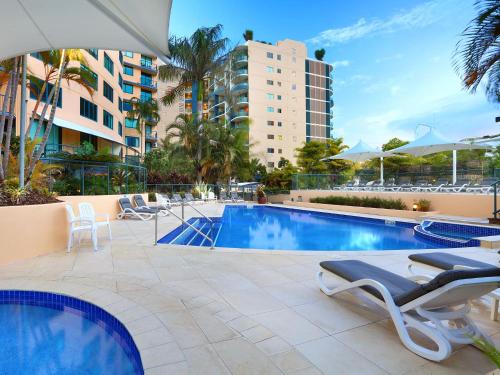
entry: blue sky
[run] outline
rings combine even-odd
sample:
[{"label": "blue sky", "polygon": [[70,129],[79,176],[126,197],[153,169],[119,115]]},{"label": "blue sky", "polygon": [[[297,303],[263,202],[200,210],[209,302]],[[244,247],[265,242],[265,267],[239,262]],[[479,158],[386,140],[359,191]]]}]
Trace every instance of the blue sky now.
[{"label": "blue sky", "polygon": [[335,102],[334,137],[342,136],[348,145],[353,146],[360,138],[374,146],[378,146],[395,136],[408,140],[414,139],[417,124],[429,124],[451,139],[498,133],[500,126],[495,123],[495,116],[500,115],[500,106],[488,103],[482,91],[472,95],[461,90],[460,82],[452,66],[452,55],[460,33],[475,14],[472,0],[430,0],[426,1],[406,0],[349,1],[315,0],[310,1],[288,0],[261,1],[257,0],[174,0],[171,21],[171,33],[177,35],[190,35],[198,26],[210,26],[220,23],[224,25],[224,33],[234,44],[243,42],[241,33],[248,28],[254,30],[254,39],[272,42],[287,38],[303,41],[308,45],[309,56],[313,56],[314,50],[322,47],[326,49],[325,60],[335,65],[333,89]]}]

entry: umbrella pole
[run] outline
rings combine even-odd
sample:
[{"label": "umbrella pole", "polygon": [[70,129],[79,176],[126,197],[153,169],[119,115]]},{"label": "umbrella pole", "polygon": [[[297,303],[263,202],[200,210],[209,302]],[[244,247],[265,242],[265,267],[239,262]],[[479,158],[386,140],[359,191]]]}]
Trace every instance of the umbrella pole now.
[{"label": "umbrella pole", "polygon": [[457,178],[457,150],[453,150],[453,184],[456,184]]},{"label": "umbrella pole", "polygon": [[383,157],[380,157],[380,181],[383,186],[384,183],[384,172]]}]

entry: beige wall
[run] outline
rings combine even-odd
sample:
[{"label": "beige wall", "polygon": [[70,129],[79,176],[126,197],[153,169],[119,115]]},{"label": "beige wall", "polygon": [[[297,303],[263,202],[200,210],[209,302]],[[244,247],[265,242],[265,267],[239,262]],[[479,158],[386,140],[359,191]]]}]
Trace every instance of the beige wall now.
[{"label": "beige wall", "polygon": [[[290,40],[285,40],[273,45],[250,41],[248,43],[249,96],[250,140],[253,144],[252,153],[264,162],[264,164],[272,163],[276,166],[281,157],[288,159],[295,163],[295,149],[301,146],[306,139],[305,92],[305,60],[307,56],[307,50],[303,43]],[[272,58],[267,58],[267,52],[274,53]],[[273,73],[266,71],[267,67],[273,67]],[[274,126],[268,126],[267,121],[274,121]],[[273,148],[275,153],[268,153],[267,148]],[[274,95],[274,99],[268,99],[267,93]],[[266,80],[272,80],[274,84],[269,86]],[[274,108],[274,112],[267,112],[268,107]],[[275,139],[268,139],[268,135],[273,135]],[[278,113],[278,108],[282,108],[282,113]],[[279,122],[283,123],[281,127],[277,127]],[[276,57],[281,55],[281,61]],[[279,67],[281,73],[276,72]],[[281,94],[281,101],[277,96]]]},{"label": "beige wall", "polygon": [[493,198],[491,195],[458,193],[454,194],[430,193],[397,192],[349,192],[306,190],[292,190],[290,193],[290,200],[298,201],[300,195],[303,201],[307,202],[314,197],[337,196],[352,196],[365,197],[363,196],[397,199],[401,199],[409,208],[415,202],[421,199],[426,199],[431,201],[431,210],[436,211],[440,214],[445,215],[486,218],[492,216],[493,204]]},{"label": "beige wall", "polygon": [[[175,121],[176,117],[181,113],[185,113],[184,106],[184,98],[178,98],[174,104],[168,106],[164,105],[159,101],[158,105],[159,105],[160,122],[158,123],[157,128],[158,135],[160,142],[166,135],[166,129],[168,125]],[[169,88],[174,86],[176,84],[173,82],[165,82],[158,80],[158,92],[159,97],[163,96],[167,92]]]}]

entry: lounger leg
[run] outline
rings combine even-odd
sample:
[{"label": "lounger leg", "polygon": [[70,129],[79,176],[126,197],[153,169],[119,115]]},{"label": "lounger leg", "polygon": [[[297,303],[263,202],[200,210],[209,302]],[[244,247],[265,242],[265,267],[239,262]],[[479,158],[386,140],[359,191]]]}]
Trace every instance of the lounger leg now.
[{"label": "lounger leg", "polygon": [[495,297],[491,297],[491,306],[490,319],[494,321],[497,321],[498,319],[498,313],[499,303],[499,299]]},{"label": "lounger leg", "polygon": [[73,243],[73,234],[74,234],[70,229],[69,239],[68,237],[67,252],[70,253],[71,251],[71,250]]},{"label": "lounger leg", "polygon": [[112,240],[112,236],[111,229],[109,221],[107,224],[108,228],[109,240]]},{"label": "lounger leg", "polygon": [[91,232],[91,235],[93,246],[94,251],[96,251],[98,250],[97,243],[97,232],[96,227],[94,227]]}]

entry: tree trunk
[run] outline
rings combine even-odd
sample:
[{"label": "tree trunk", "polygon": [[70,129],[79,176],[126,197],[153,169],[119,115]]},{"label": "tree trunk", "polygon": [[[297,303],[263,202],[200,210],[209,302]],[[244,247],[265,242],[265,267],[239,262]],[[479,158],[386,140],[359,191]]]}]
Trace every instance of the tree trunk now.
[{"label": "tree trunk", "polygon": [[62,78],[66,67],[65,60],[66,51],[64,48],[61,53],[61,57],[57,79],[54,88],[55,92],[53,101],[52,102],[51,110],[48,122],[39,148],[30,162],[28,172],[26,175],[26,185],[29,185],[31,178],[37,163],[39,161],[42,154],[45,148],[50,134],[54,119],[58,101]]},{"label": "tree trunk", "polygon": [[[37,98],[37,100],[34,107],[29,124],[26,130],[25,134],[26,140],[30,135],[31,129],[37,116],[37,111],[42,99],[46,89],[47,85],[47,80],[44,80],[41,90]],[[50,99],[47,99],[47,102],[50,102]]]},{"label": "tree trunk", "polygon": [[20,65],[19,63],[20,59],[16,56],[14,66],[14,70],[13,83],[11,87],[11,94],[9,111],[11,115],[9,118],[7,126],[7,131],[5,135],[5,143],[3,159],[2,166],[2,174],[5,179],[7,168],[10,155],[10,148],[12,132],[14,116],[12,115],[15,110],[15,105],[17,97],[17,91],[19,80],[19,73]]},{"label": "tree trunk", "polygon": [[[4,134],[5,126],[7,115],[7,108],[9,100],[11,88],[13,80],[14,75],[12,71],[9,73],[9,77],[2,107],[2,114],[0,118],[0,156],[2,150]],[[5,176],[0,163],[0,184],[4,180]]]},{"label": "tree trunk", "polygon": [[42,126],[43,128],[43,122],[44,120],[49,106],[55,93],[55,86],[54,86],[49,94],[49,95],[43,108],[40,116],[39,119],[33,140],[34,140],[40,137]]}]

